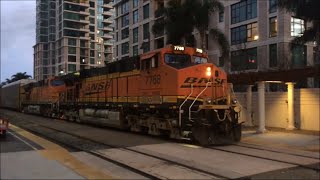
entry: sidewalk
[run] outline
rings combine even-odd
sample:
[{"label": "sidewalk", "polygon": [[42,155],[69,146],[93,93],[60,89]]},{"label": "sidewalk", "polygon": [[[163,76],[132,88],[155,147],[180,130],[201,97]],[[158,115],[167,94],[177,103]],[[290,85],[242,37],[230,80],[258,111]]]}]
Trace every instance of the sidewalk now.
[{"label": "sidewalk", "polygon": [[320,153],[320,136],[319,132],[314,131],[296,130],[287,130],[279,128],[266,128],[268,132],[262,134],[256,133],[257,127],[243,127],[243,137],[241,142],[260,145],[264,145],[272,147],[285,148],[309,151]]}]

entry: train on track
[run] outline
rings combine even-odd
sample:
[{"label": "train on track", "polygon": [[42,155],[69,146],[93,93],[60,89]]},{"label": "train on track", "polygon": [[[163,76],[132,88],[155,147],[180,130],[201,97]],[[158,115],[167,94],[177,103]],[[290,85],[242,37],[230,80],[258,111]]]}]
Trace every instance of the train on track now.
[{"label": "train on track", "polygon": [[179,139],[194,139],[202,145],[217,144],[225,140],[230,140],[234,143],[241,140],[241,121],[239,123],[240,107],[235,98],[231,84],[227,82],[227,76],[224,71],[208,61],[208,55],[200,49],[188,47],[168,45],[169,46],[146,53],[139,56],[124,59],[110,63],[101,68],[87,69],[61,76],[53,77],[36,82],[32,80],[23,80],[1,87],[1,106],[16,109],[26,113],[40,114],[44,116],[59,118],[67,120],[117,128],[138,132],[143,132],[154,135],[167,135],[172,138]]}]

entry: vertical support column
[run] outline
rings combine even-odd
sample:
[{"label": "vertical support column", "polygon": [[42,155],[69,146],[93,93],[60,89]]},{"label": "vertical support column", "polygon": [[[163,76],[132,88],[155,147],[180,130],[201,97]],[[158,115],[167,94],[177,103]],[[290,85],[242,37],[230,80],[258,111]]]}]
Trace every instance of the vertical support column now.
[{"label": "vertical support column", "polygon": [[264,81],[260,81],[259,83],[258,81],[258,98],[259,118],[259,127],[257,131],[257,133],[262,133],[266,132],[265,125],[265,83]]},{"label": "vertical support column", "polygon": [[287,84],[288,102],[288,122],[286,130],[293,130],[297,128],[295,128],[294,119],[294,83],[290,82],[289,83],[285,83]]},{"label": "vertical support column", "polygon": [[252,112],[252,86],[254,85],[248,85],[247,90],[246,97],[247,113],[246,118],[247,116],[247,121],[246,125],[249,126],[253,126],[252,117],[251,118]]}]

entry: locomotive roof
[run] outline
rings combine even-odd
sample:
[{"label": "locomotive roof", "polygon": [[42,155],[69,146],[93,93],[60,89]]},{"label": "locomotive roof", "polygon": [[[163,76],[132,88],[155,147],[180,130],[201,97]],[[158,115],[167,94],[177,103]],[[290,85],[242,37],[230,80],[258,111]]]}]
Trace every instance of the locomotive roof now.
[{"label": "locomotive roof", "polygon": [[121,60],[109,63],[107,63],[105,67],[89,69],[87,69],[80,71],[80,78],[85,78],[99,75],[103,75],[112,73],[121,72],[126,72],[131,71],[135,69],[139,69],[140,67],[140,57],[138,56],[134,56],[136,57],[133,57],[122,59]]}]

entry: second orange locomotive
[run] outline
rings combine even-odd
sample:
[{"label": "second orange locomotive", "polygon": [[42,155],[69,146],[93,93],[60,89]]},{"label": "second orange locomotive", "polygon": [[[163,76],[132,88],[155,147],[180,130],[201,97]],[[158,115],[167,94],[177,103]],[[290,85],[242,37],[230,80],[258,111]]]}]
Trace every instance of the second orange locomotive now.
[{"label": "second orange locomotive", "polygon": [[[173,138],[194,138],[203,145],[219,143],[221,139],[230,139],[234,141],[239,141],[241,137],[241,123],[238,122],[239,108],[231,92],[231,85],[227,83],[227,77],[226,73],[208,61],[208,56],[199,49],[187,47],[170,46],[143,54],[138,57],[130,58],[111,63],[102,68],[84,70],[76,73],[47,79],[39,86],[29,88],[30,97],[22,103],[22,108],[27,112],[40,113],[50,116],[58,116],[73,121],[91,123],[104,126],[109,126],[157,135],[166,134]],[[36,94],[44,94],[40,97]]]}]

